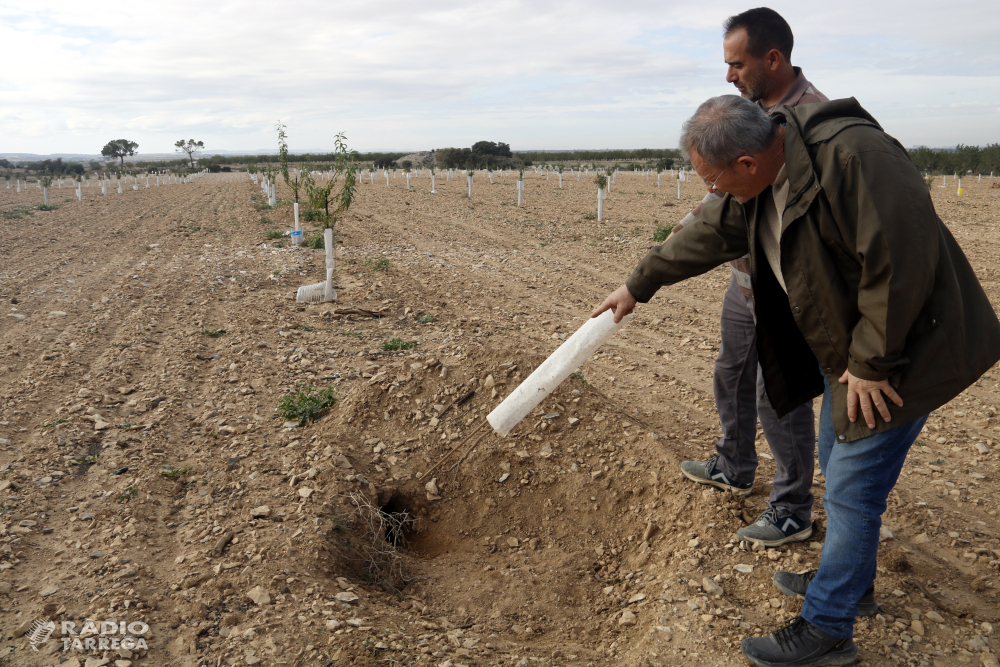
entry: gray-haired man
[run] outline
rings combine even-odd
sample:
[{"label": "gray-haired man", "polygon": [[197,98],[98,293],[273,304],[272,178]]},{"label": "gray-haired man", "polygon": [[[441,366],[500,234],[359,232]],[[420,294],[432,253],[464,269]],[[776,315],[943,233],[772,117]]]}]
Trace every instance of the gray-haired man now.
[{"label": "gray-haired man", "polygon": [[778,572],[774,579],[806,593],[801,616],[769,636],[744,639],[742,653],[760,667],[846,665],[858,657],[852,631],[858,605],[875,579],[881,517],[909,450],[930,412],[954,398],[1000,359],[1000,322],[960,247],[936,213],[922,176],[899,144],[853,98],[777,111],[772,121],[756,105],[733,95],[709,99],[684,126],[681,141],[696,171],[708,183],[716,182],[728,195],[703,207],[695,221],[646,255],[623,286],[610,295],[594,314],[613,308],[618,320],[652,297],[658,288],[700,274],[750,251],[757,320],[757,350],[769,398],[780,416],[823,394],[818,441],[819,463],[826,480],[827,531],[818,572],[807,576]]}]

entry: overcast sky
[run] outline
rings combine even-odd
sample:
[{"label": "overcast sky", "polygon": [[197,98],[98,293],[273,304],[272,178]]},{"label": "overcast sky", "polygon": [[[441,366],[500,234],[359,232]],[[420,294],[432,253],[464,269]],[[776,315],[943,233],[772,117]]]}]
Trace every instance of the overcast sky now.
[{"label": "overcast sky", "polygon": [[[177,138],[204,140],[207,151],[274,148],[276,120],[287,123],[291,150],[329,150],[338,131],[346,132],[351,147],[362,151],[466,146],[483,139],[508,142],[514,150],[537,149],[676,147],[680,124],[705,97],[736,92],[724,79],[721,21],[753,4],[652,1],[495,2],[438,0],[434,2],[229,2],[222,0],[106,3],[0,0],[0,153],[97,153],[109,139],[125,138],[138,142],[140,154],[170,152]],[[855,96],[904,146],[1000,143],[1000,11],[995,0],[786,2],[771,3],[792,25],[796,41],[792,60],[830,98]]]}]

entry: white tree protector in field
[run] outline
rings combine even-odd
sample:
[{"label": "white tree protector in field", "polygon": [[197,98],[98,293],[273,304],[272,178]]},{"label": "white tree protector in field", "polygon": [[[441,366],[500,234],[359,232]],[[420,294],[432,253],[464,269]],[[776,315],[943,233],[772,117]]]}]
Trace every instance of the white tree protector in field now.
[{"label": "white tree protector in field", "polygon": [[680,200],[681,198],[681,183],[682,179],[679,173],[677,183],[677,199]]},{"label": "white tree protector in field", "polygon": [[149,181],[149,177],[148,173],[145,177],[145,188],[148,189],[149,189],[150,186]]},{"label": "white tree protector in field", "polygon": [[579,171],[577,171],[577,181],[580,182],[581,174],[581,172]]},{"label": "white tree protector in field", "polygon": [[498,435],[505,436],[527,415],[592,355],[595,351],[632,318],[631,314],[615,325],[613,312],[609,310],[595,318],[591,318],[555,351],[498,406],[486,418]]},{"label": "white tree protector in field", "polygon": [[272,208],[276,207],[276,185],[272,183],[270,186],[269,201],[269,206]]},{"label": "white tree protector in field", "polygon": [[297,290],[296,301],[301,303],[316,302],[331,302],[337,300],[337,294],[333,287],[334,259],[333,252],[334,248],[332,232],[332,228],[325,228],[324,233],[324,244],[326,263],[326,280],[323,282],[302,286]]},{"label": "white tree protector in field", "polygon": [[487,172],[489,181],[492,186],[493,181],[492,180],[492,170],[491,170]]},{"label": "white tree protector in field", "polygon": [[107,182],[106,180],[102,180],[102,196],[107,196]]},{"label": "white tree protector in field", "polygon": [[432,194],[436,194],[435,183],[435,175],[431,174],[432,187],[431,192]]},{"label": "white tree protector in field", "polygon": [[304,234],[301,228],[299,212],[299,206],[298,202],[294,202],[293,205],[294,228],[291,234],[293,245],[302,245],[304,242]]},{"label": "white tree protector in field", "polygon": [[517,206],[522,208],[523,194],[523,188],[524,184],[523,180],[519,179],[516,181],[517,189]]},{"label": "white tree protector in field", "polygon": [[388,170],[385,170],[385,175],[387,187],[389,187],[390,183],[389,182],[389,174]]},{"label": "white tree protector in field", "polygon": [[49,204],[48,191],[48,187],[43,187],[43,204],[46,206],[50,205]]},{"label": "white tree protector in field", "polygon": [[409,191],[410,187],[410,179],[411,175],[410,172],[407,172],[406,174],[407,188]]},{"label": "white tree protector in field", "polygon": [[559,189],[562,189],[563,186],[562,181],[562,172],[560,172],[559,175]]},{"label": "white tree protector in field", "polygon": [[123,193],[121,181],[121,180],[120,176],[117,180],[117,191],[120,195],[121,194]]},{"label": "white tree protector in field", "polygon": [[472,196],[473,184],[473,174],[472,170],[468,170],[468,196],[470,200]]},{"label": "white tree protector in field", "polygon": [[21,192],[21,188],[19,180],[17,182],[17,192],[19,193]]},{"label": "white tree protector in field", "polygon": [[[981,183],[982,177],[981,173],[980,175],[979,173],[977,183]],[[8,186],[9,188],[9,183]]]}]

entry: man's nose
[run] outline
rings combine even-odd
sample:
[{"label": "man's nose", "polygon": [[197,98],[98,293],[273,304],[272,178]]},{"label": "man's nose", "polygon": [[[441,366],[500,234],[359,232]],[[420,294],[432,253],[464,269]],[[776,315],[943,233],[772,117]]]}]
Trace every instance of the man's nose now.
[{"label": "man's nose", "polygon": [[726,80],[729,83],[734,83],[739,79],[733,67],[729,67],[727,71]]}]

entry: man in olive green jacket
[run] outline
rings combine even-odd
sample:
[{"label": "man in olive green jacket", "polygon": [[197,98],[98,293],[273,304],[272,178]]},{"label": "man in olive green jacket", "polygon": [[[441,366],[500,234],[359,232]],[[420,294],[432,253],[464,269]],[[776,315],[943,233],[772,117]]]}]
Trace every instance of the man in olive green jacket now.
[{"label": "man in olive green jacket", "polygon": [[696,276],[749,251],[757,320],[757,348],[768,397],[780,416],[822,393],[818,449],[821,469],[826,479],[827,534],[819,571],[805,575],[777,574],[774,581],[784,592],[805,594],[802,616],[770,636],[745,640],[741,648],[748,659],[761,666],[847,664],[858,652],[851,638],[857,603],[875,578],[880,518],[908,451],[931,411],[955,397],[1000,359],[1000,323],[960,247],[935,212],[925,182],[903,148],[853,99],[781,109],[768,119],[756,105],[733,95],[709,99],[686,124],[680,141],[698,174],[727,195],[704,205],[694,221],[647,254],[623,286],[611,294],[594,314],[613,308],[618,320],[662,287]]}]

